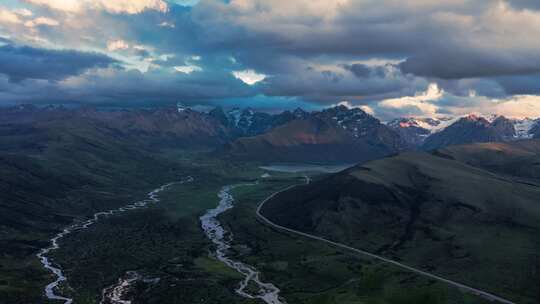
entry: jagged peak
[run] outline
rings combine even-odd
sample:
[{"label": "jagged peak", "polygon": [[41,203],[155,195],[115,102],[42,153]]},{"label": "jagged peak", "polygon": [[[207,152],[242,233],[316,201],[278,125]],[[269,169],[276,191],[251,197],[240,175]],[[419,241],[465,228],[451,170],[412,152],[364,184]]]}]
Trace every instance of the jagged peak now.
[{"label": "jagged peak", "polygon": [[297,119],[303,119],[309,115],[309,113],[301,108],[299,107],[292,112],[292,115]]},{"label": "jagged peak", "polygon": [[450,125],[450,127],[464,123],[473,123],[482,125],[489,126],[493,123],[491,121],[485,117],[477,114],[469,114],[465,116],[464,116],[459,119],[454,123]]},{"label": "jagged peak", "polygon": [[179,114],[180,113],[191,110],[191,108],[190,107],[186,105],[181,102],[178,102],[176,106],[176,110]]},{"label": "jagged peak", "polygon": [[297,109],[294,109],[292,113],[294,114],[299,113],[304,114],[308,112],[303,109],[299,107],[295,108]]},{"label": "jagged peak", "polygon": [[323,113],[340,116],[338,115],[352,116],[371,117],[375,119],[377,119],[360,108],[356,107],[351,107],[341,104],[335,106],[327,108],[321,111],[321,113]]},{"label": "jagged peak", "polygon": [[388,126],[396,128],[396,127],[405,128],[415,127],[424,129],[431,130],[436,128],[445,122],[452,120],[449,118],[426,118],[406,117],[401,118],[397,118],[392,120],[387,123]]}]

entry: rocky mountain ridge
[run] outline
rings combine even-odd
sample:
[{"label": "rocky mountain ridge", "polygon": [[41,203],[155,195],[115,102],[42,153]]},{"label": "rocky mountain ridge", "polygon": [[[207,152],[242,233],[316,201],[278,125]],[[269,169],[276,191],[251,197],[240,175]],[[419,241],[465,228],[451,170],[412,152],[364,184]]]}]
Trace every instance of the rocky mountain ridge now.
[{"label": "rocky mountain ridge", "polygon": [[455,144],[462,144],[480,142],[508,142],[518,140],[536,138],[540,137],[540,119],[525,118],[521,119],[509,118],[503,116],[493,115],[488,117],[472,114],[466,115],[467,116],[435,118],[402,118],[393,120],[387,123],[388,126],[400,134],[404,141],[408,143],[410,147],[415,147],[428,150]]},{"label": "rocky mountain ridge", "polygon": [[540,119],[512,119],[501,116],[484,117],[474,114],[458,117],[420,118],[401,118],[385,123],[360,109],[337,106],[318,111],[309,112],[299,109],[273,114],[256,111],[250,108],[240,108],[224,109],[219,106],[204,113],[180,104],[175,107],[147,109],[98,109],[89,107],[69,108],[58,106],[39,107],[30,105],[0,108],[0,119],[3,123],[35,128],[71,117],[80,117],[73,123],[82,124],[92,122],[114,132],[118,136],[159,146],[172,146],[185,148],[204,147],[214,149],[228,156],[262,160],[297,161],[362,161],[380,157],[406,150],[430,150],[451,145],[481,142],[506,142],[540,137]]}]

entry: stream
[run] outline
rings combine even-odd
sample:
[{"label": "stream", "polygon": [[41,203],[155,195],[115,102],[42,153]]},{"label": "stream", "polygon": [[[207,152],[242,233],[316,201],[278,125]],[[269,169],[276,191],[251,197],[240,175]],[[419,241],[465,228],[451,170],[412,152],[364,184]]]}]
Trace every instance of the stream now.
[{"label": "stream", "polygon": [[67,279],[60,265],[54,264],[48,256],[50,252],[60,248],[59,240],[68,235],[76,231],[86,229],[97,222],[103,217],[110,216],[119,213],[131,210],[143,208],[152,203],[157,203],[160,201],[158,194],[174,184],[180,184],[193,181],[193,177],[187,177],[185,180],[178,182],[166,184],[152,191],[147,194],[148,198],[119,208],[95,213],[91,218],[80,223],[73,224],[63,229],[63,231],[54,236],[50,241],[51,246],[41,249],[37,255],[43,267],[56,276],[55,280],[47,285],[44,290],[46,297],[51,300],[56,300],[63,301],[64,304],[73,304],[73,299],[59,294],[57,289],[60,284]]},{"label": "stream", "polygon": [[224,186],[218,194],[219,202],[216,208],[208,210],[204,215],[200,217],[202,228],[207,236],[216,246],[215,257],[222,262],[246,277],[240,283],[236,291],[241,296],[252,299],[257,298],[262,300],[268,304],[287,304],[284,300],[279,297],[280,290],[274,285],[270,283],[265,283],[260,280],[260,272],[251,266],[234,260],[227,256],[228,252],[231,247],[232,239],[232,234],[225,231],[217,217],[226,211],[234,207],[234,199],[230,190],[240,186],[247,186],[252,184],[240,184],[238,185],[232,185]]}]

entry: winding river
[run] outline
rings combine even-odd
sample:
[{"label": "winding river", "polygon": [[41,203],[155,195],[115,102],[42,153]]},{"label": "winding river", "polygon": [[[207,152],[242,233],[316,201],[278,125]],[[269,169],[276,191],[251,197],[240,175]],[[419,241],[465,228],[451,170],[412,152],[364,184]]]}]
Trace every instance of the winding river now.
[{"label": "winding river", "polygon": [[154,284],[159,282],[161,278],[146,278],[142,276],[142,275],[135,271],[127,271],[124,276],[118,279],[117,283],[103,289],[102,292],[102,299],[99,304],[130,304],[133,302],[130,300],[126,300],[126,298],[129,298],[129,294],[132,290],[134,283],[139,282]]},{"label": "winding river", "polygon": [[180,184],[193,181],[193,177],[187,177],[185,180],[166,184],[148,193],[148,198],[119,208],[95,213],[90,219],[80,223],[76,223],[65,228],[50,240],[50,246],[42,249],[37,255],[43,267],[55,275],[56,279],[45,287],[44,291],[47,298],[51,300],[57,300],[62,301],[66,304],[72,304],[74,299],[60,295],[57,290],[60,283],[67,280],[60,265],[56,264],[54,265],[48,256],[51,251],[60,249],[59,240],[75,231],[86,229],[97,222],[103,217],[108,216],[127,211],[146,207],[148,204],[157,203],[160,201],[158,194],[174,184]]},{"label": "winding river", "polygon": [[230,190],[240,186],[246,186],[254,184],[240,184],[234,185],[224,186],[218,194],[219,202],[216,208],[208,210],[204,215],[200,217],[202,228],[207,236],[216,246],[215,257],[229,267],[244,275],[244,279],[240,283],[236,291],[241,296],[252,299],[257,298],[262,300],[268,304],[286,304],[285,300],[279,297],[280,290],[274,285],[270,283],[265,283],[260,280],[260,273],[254,267],[232,259],[226,255],[231,247],[232,238],[232,234],[225,231],[225,230],[217,218],[221,214],[234,207],[234,199]]}]

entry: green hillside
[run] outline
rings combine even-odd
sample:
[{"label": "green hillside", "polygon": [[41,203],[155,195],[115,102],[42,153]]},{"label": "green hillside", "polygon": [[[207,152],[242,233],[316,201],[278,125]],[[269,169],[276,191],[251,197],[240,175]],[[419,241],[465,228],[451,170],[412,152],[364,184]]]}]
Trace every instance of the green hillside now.
[{"label": "green hillside", "polygon": [[[482,151],[491,147],[490,145],[454,148],[430,154],[424,153],[406,153],[352,168],[317,182],[285,192],[268,202],[263,211],[265,215],[278,224],[338,241],[412,265],[514,300],[519,303],[537,303],[540,299],[540,289],[537,283],[540,279],[540,240],[538,236],[540,229],[540,189],[536,180],[524,177],[536,176],[537,172],[531,168],[518,178],[512,177],[510,168],[519,168],[513,163],[537,158],[536,149],[538,142],[521,142],[515,148],[517,152],[505,151],[510,155],[502,156],[497,152]],[[529,154],[523,160],[520,155],[524,150]],[[482,155],[485,159],[480,160],[475,155]]]}]

